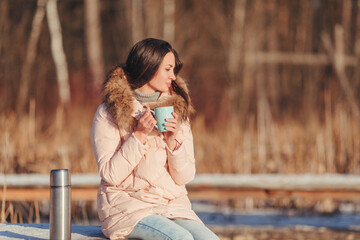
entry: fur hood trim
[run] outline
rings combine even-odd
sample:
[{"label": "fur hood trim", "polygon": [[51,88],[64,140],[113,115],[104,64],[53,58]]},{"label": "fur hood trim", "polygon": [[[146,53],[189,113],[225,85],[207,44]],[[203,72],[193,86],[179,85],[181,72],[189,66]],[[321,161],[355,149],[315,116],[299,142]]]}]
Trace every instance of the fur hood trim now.
[{"label": "fur hood trim", "polygon": [[[135,99],[133,91],[128,83],[126,74],[121,66],[117,66],[109,73],[107,78],[104,83],[103,90],[103,100],[109,112],[119,127],[126,129],[133,129],[136,125],[136,120],[142,115],[144,108],[142,109],[142,105]],[[174,92],[170,94],[168,93],[162,93],[157,102],[146,104],[151,109],[164,106],[174,106],[174,110],[178,115],[180,121],[185,121],[192,116],[195,112],[191,102],[186,82],[182,78],[178,76],[175,81],[182,90],[186,93],[188,102],[188,104],[184,98]],[[140,115],[139,117],[139,111],[141,111]]]}]

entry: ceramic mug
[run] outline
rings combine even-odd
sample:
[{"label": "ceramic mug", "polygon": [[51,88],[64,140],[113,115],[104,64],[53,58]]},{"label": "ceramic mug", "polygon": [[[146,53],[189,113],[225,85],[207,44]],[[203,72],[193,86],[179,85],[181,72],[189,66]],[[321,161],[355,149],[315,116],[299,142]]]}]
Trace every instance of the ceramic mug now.
[{"label": "ceramic mug", "polygon": [[167,127],[163,125],[166,123],[166,119],[169,118],[173,118],[175,117],[171,114],[175,111],[174,110],[173,106],[169,106],[165,107],[160,107],[156,108],[153,110],[149,110],[154,116],[157,122],[157,123],[155,126],[159,132],[167,132],[167,131],[165,128]]}]

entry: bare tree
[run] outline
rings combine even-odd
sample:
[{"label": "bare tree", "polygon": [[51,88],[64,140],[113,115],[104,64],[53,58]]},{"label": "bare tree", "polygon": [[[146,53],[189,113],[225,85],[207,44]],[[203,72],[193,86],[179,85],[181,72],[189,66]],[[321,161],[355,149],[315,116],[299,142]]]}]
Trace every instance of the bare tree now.
[{"label": "bare tree", "polygon": [[[266,172],[266,159],[268,150],[267,141],[269,138],[271,127],[271,114],[266,90],[265,85],[265,77],[264,66],[255,62],[256,68],[256,72],[254,72],[254,77],[256,85],[257,109],[257,124],[258,146],[258,159],[260,166],[259,172]],[[260,34],[263,30],[265,20],[264,15],[265,9],[261,1],[257,0],[255,3],[254,8],[255,16],[257,16],[257,22],[254,27],[257,35],[253,35],[250,41],[254,41],[254,50],[257,51],[261,50],[261,46],[262,46],[265,39],[264,35]],[[242,90],[245,91],[245,89]]]},{"label": "bare tree", "polygon": [[132,39],[133,43],[134,43],[142,39],[143,37],[144,29],[144,25],[143,6],[143,0],[133,0],[132,3],[132,10],[131,8],[132,16]]},{"label": "bare tree", "polygon": [[162,36],[162,25],[163,17],[162,19],[163,14],[162,9],[162,1],[160,0],[145,0],[145,27],[146,37],[150,37],[159,38]]},{"label": "bare tree", "polygon": [[[277,27],[278,25],[276,24],[278,11],[275,1],[269,1],[267,2],[268,6],[267,5],[270,17],[269,18],[268,23],[270,26],[268,27],[269,31],[268,36],[268,48],[269,52],[277,52],[279,48],[277,32]],[[273,64],[267,66],[267,72],[268,82],[267,87],[268,89],[269,99],[275,101],[273,102],[277,102],[278,95],[280,83],[279,82],[279,73],[278,66]],[[278,110],[275,106],[275,110],[277,111]],[[278,105],[273,104],[276,106]]]},{"label": "bare tree", "polygon": [[356,25],[355,23],[356,28],[355,35],[355,45],[354,49],[355,57],[357,57],[358,61],[357,67],[355,69],[355,78],[357,86],[359,86],[360,84],[360,0],[358,0],[356,8],[357,12]]},{"label": "bare tree", "polygon": [[32,29],[30,34],[30,38],[27,47],[26,58],[21,70],[19,93],[17,104],[17,111],[20,115],[24,110],[24,108],[27,101],[28,95],[30,78],[31,74],[31,70],[36,56],[36,49],[40,35],[41,31],[42,23],[45,13],[45,7],[47,0],[37,0],[37,8],[33,20],[32,25]]},{"label": "bare tree", "polygon": [[46,7],[46,10],[51,40],[51,49],[55,64],[59,91],[60,101],[63,106],[67,105],[70,101],[70,90],[69,83],[68,70],[66,58],[65,53],[63,47],[63,41],[60,22],[57,9],[57,0],[48,0]]},{"label": "bare tree", "polygon": [[[300,7],[299,16],[298,20],[299,22],[296,26],[296,36],[294,49],[297,54],[305,53],[311,51],[311,46],[313,35],[312,27],[313,28],[312,22],[313,16],[313,9],[309,1],[299,1]],[[318,83],[315,81],[305,81],[304,85],[306,89],[306,93],[304,96],[305,107],[312,115],[314,112],[314,99],[316,96],[313,90]],[[304,69],[303,72],[304,77],[299,74],[293,74],[292,78],[294,82],[300,82],[304,79],[311,78],[310,73],[311,75],[311,69]],[[312,64],[316,64],[322,62],[318,59]],[[326,63],[328,60],[327,56],[324,55]],[[305,62],[310,63],[310,59],[307,59]]]},{"label": "bare tree", "polygon": [[[357,3],[357,8],[356,6],[357,12],[356,24],[355,41],[355,53],[356,57],[360,58],[360,0],[358,0]],[[357,69],[358,71],[356,72],[359,72],[359,67]],[[358,61],[359,63],[357,64],[360,64],[360,61]]]},{"label": "bare tree", "polygon": [[170,43],[174,43],[175,39],[175,0],[163,0],[164,8],[164,24],[163,35],[164,39],[170,42]]},{"label": "bare tree", "polygon": [[332,62],[334,68],[336,72],[341,86],[344,92],[349,103],[353,113],[358,120],[360,120],[360,109],[357,103],[352,87],[346,74],[344,60],[345,45],[344,41],[344,30],[342,26],[336,24],[335,28],[334,45],[332,44],[330,36],[327,34],[323,33],[322,40]]},{"label": "bare tree", "polygon": [[4,42],[5,30],[7,23],[8,2],[6,1],[2,1],[0,4],[0,56],[2,55],[4,47]]},{"label": "bare tree", "polygon": [[89,67],[93,82],[93,87],[95,91],[99,90],[104,77],[104,68],[103,55],[101,31],[100,10],[99,0],[85,0],[84,4],[85,16],[85,27],[86,43],[86,47],[88,58]]},{"label": "bare tree", "polygon": [[345,51],[345,54],[347,54],[349,49],[349,38],[351,30],[350,27],[351,27],[352,5],[352,1],[350,0],[343,0],[342,3],[342,23],[344,30]]},{"label": "bare tree", "polygon": [[[9,25],[11,21],[9,21],[9,8],[8,1],[1,1],[0,4],[0,79],[3,78],[5,79],[5,74],[7,75],[5,72],[9,73],[9,71],[5,71],[8,59],[7,58],[5,47],[11,38],[8,33],[10,28]],[[5,99],[8,99],[9,91],[6,91],[5,88],[1,88],[3,89],[0,89],[0,109],[2,109],[5,105],[9,106],[9,102],[6,102]]]},{"label": "bare tree", "polygon": [[243,56],[244,28],[246,4],[246,0],[235,0],[233,11],[234,11],[234,16],[231,31],[229,48],[228,55],[228,61],[227,65],[231,83],[228,90],[229,94],[229,98],[230,102],[228,112],[236,114],[235,100],[236,101],[235,95],[239,92],[239,88],[240,76],[239,77],[240,69],[240,63]]}]

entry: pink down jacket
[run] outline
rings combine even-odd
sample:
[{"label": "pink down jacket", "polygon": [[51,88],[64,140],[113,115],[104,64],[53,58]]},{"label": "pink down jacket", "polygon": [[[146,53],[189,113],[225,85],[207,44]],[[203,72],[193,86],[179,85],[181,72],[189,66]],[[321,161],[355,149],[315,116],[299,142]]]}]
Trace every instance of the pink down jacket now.
[{"label": "pink down jacket", "polygon": [[[126,79],[115,77],[110,81],[124,81],[120,85],[110,89],[110,100],[105,97],[105,102],[100,105],[96,112],[91,130],[91,141],[101,180],[97,197],[98,213],[104,235],[112,239],[124,239],[141,219],[152,214],[157,214],[173,219],[180,218],[201,221],[191,208],[191,204],[188,198],[185,184],[189,183],[195,176],[195,164],[192,133],[188,121],[183,121],[176,139],[181,145],[174,151],[170,150],[165,143],[163,135],[154,129],[148,136],[144,146],[133,134],[133,128],[126,128],[121,125],[119,114],[128,114],[128,118],[139,119],[145,111],[145,107],[132,97],[123,99],[123,95],[117,96],[118,88],[122,89]],[[168,94],[161,94],[158,103],[165,104],[172,97]],[[119,105],[107,102],[114,98],[113,94],[116,98],[120,98]]]}]

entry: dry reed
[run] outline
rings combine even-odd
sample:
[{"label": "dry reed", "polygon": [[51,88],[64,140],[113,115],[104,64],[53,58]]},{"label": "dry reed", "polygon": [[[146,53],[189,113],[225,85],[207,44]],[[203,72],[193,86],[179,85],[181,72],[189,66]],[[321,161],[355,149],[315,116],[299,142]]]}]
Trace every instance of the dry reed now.
[{"label": "dry reed", "polygon": [[[251,115],[246,127],[241,127],[237,118],[230,119],[226,124],[212,128],[207,127],[203,116],[199,115],[193,120],[192,124],[198,173],[214,173],[218,172],[229,173],[359,173],[360,142],[359,138],[360,126],[358,121],[344,104],[337,103],[330,111],[331,106],[325,111],[323,120],[311,113],[304,123],[294,119],[264,122]],[[53,119],[48,116],[35,116],[35,103],[32,103],[30,114],[19,119],[13,112],[0,114],[0,145],[5,146],[0,149],[1,172],[6,173],[49,173],[52,168],[69,168],[73,173],[96,172],[96,166],[90,143],[90,130],[94,111],[80,108],[73,109],[65,114],[63,109],[58,108]],[[264,127],[259,128],[259,121]]]},{"label": "dry reed", "polygon": [[360,171],[359,167],[360,143],[359,137],[360,127],[358,120],[353,116],[347,106],[339,103],[334,108],[333,112],[326,110],[325,121],[313,115],[305,122],[289,119],[277,122],[273,121],[268,122],[262,134],[258,134],[259,130],[253,120],[243,129],[236,124],[237,120],[231,120],[222,126],[211,130],[206,129],[203,118],[199,116],[193,121],[193,128],[198,172],[247,173],[276,173],[289,174],[312,173],[316,174],[329,173],[347,173],[358,174]]},{"label": "dry reed", "polygon": [[[307,120],[303,122],[293,119],[286,119],[281,121],[269,120],[261,120],[263,125],[262,129],[258,127],[259,121],[255,116],[249,116],[247,126],[241,127],[237,118],[231,119],[225,124],[216,126],[210,129],[205,123],[204,117],[200,114],[193,120],[192,124],[198,173],[236,173],[240,174],[273,173],[291,174],[306,173],[350,173],[359,174],[360,141],[359,137],[360,127],[358,120],[351,114],[351,110],[344,104],[338,103],[331,107],[328,99],[322,119],[314,114],[309,114]],[[75,108],[64,112],[63,108],[58,108],[53,118],[46,115],[36,115],[36,105],[33,101],[30,106],[30,114],[20,118],[13,112],[0,114],[0,145],[5,147],[0,148],[1,173],[49,173],[52,168],[69,168],[72,173],[83,173],[96,172],[96,165],[90,143],[90,130],[95,109]],[[250,198],[231,203],[232,207],[251,209],[259,207],[280,207],[291,206],[301,208],[308,207],[330,212],[337,208],[339,204],[328,199],[318,202],[299,199],[294,200],[284,199],[257,200]],[[41,208],[38,202],[22,204],[14,202],[6,202],[6,196],[2,195],[1,222],[40,222]],[[88,225],[91,213],[86,211],[90,208],[87,203],[79,203],[73,217],[76,222]]]},{"label": "dry reed", "polygon": [[92,121],[92,116],[87,110],[79,109],[71,112],[65,117],[63,109],[58,108],[54,117],[50,117],[46,115],[35,117],[35,112],[30,111],[30,115],[26,115],[20,118],[15,113],[11,112],[7,114],[3,113],[0,116],[0,132],[1,130],[0,145],[6,147],[0,149],[0,161],[3,162],[1,171],[4,173],[49,173],[51,169],[58,168],[68,168],[73,172],[96,172],[96,165],[92,153],[90,141],[90,129]]}]

